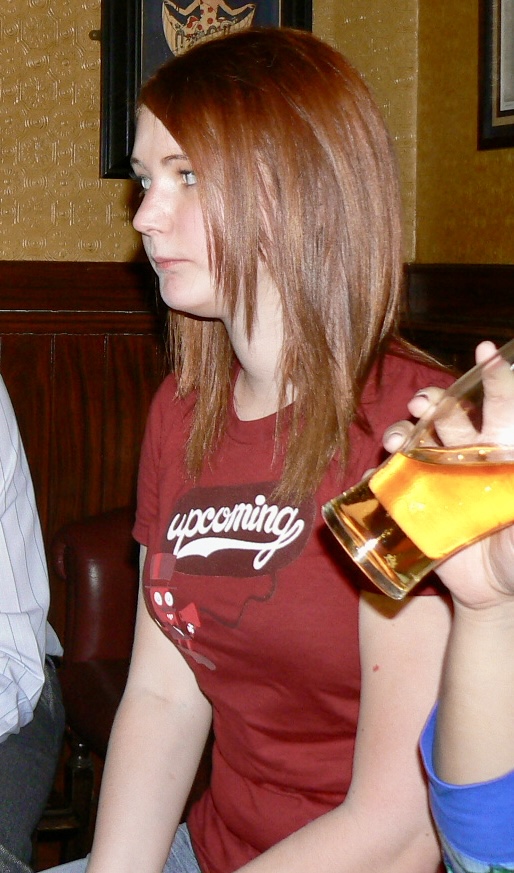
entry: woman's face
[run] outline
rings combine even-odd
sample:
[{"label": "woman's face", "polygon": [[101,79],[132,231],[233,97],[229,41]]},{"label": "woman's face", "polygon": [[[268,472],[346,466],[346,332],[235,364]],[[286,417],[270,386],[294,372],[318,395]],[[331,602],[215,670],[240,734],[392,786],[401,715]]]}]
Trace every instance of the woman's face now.
[{"label": "woman's face", "polygon": [[133,221],[134,228],[141,233],[145,250],[158,276],[162,298],[170,308],[187,313],[210,318],[223,317],[221,296],[217,295],[209,266],[207,240],[203,217],[198,196],[196,177],[187,157],[168,131],[149,109],[142,107],[138,119],[132,159],[133,172],[144,190],[143,199]]}]

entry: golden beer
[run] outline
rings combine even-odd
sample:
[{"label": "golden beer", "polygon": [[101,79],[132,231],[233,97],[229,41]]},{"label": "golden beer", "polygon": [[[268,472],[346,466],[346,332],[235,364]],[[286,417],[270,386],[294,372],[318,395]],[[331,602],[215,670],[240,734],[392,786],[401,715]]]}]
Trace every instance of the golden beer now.
[{"label": "golden beer", "polygon": [[359,484],[325,506],[322,513],[334,534],[378,586],[390,596],[400,600],[436,564],[463,546],[514,522],[514,449],[483,445],[460,448],[418,447],[406,453],[399,452]]}]

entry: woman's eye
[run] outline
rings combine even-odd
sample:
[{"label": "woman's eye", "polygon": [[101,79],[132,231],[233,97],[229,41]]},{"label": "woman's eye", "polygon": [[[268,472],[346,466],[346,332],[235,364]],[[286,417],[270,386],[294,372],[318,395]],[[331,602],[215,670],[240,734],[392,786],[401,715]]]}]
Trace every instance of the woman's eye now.
[{"label": "woman's eye", "polygon": [[193,170],[184,170],[180,172],[186,186],[194,186],[197,182],[196,176]]},{"label": "woman's eye", "polygon": [[129,172],[129,177],[141,187],[145,191],[149,189],[151,184],[149,177],[139,175],[135,170],[131,169]]}]

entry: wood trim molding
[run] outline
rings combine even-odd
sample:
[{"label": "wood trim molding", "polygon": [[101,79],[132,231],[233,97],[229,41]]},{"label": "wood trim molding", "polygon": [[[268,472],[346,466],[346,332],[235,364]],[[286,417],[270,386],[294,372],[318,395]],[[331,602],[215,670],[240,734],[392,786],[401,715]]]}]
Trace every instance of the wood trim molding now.
[{"label": "wood trim molding", "polygon": [[489,330],[496,336],[510,337],[514,330],[514,265],[466,264],[409,264],[406,269],[407,278],[404,313],[404,321],[409,324],[432,329],[440,329],[448,333],[478,335],[482,338]]},{"label": "wood trim molding", "polygon": [[[152,270],[148,264],[136,263],[24,262],[0,262],[0,371],[11,396],[31,470],[45,544],[47,549],[57,528],[69,521],[134,502],[139,455],[148,409],[154,393],[167,371],[162,312],[159,308]],[[58,579],[52,577],[52,622],[60,634],[64,631],[66,593]]]},{"label": "wood trim molding", "polygon": [[5,333],[19,333],[25,329],[42,333],[83,333],[86,325],[91,332],[147,333],[161,330],[163,309],[157,294],[152,270],[147,263],[0,261],[0,332]]},{"label": "wood trim molding", "polygon": [[466,368],[474,362],[473,351],[479,340],[490,339],[501,345],[514,336],[514,265],[470,264],[409,264],[406,268],[406,281],[401,325],[404,335],[420,346],[461,369]]}]

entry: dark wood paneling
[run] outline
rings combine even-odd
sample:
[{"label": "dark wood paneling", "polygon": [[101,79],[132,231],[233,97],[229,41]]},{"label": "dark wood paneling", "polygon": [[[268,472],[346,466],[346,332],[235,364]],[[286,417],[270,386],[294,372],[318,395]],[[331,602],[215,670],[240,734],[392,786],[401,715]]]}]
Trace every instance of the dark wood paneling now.
[{"label": "dark wood paneling", "polygon": [[[97,507],[103,508],[101,499],[103,475],[109,475],[111,458],[103,458],[103,432],[106,426],[103,398],[105,373],[104,348],[106,337],[101,335],[86,336],[61,334],[56,336],[53,367],[52,468],[59,477],[51,487],[53,494],[53,516],[50,520],[51,529],[55,530],[59,519],[64,516],[74,519],[90,514]],[[118,451],[114,445],[111,453]]]},{"label": "dark wood paneling", "polygon": [[155,287],[152,271],[146,263],[108,263],[0,261],[1,298],[0,305],[4,327],[12,323],[12,331],[17,333],[24,320],[36,327],[51,324],[53,332],[72,332],[85,321],[101,323],[103,330],[123,332],[127,327],[127,315],[132,315],[129,332],[152,330],[155,326]]},{"label": "dark wood paneling", "polygon": [[104,402],[105,406],[104,453],[108,454],[110,445],[118,445],[118,451],[111,457],[112,465],[109,477],[103,478],[103,504],[113,506],[123,505],[135,499],[135,478],[127,478],[127,469],[131,468],[134,456],[138,456],[145,425],[147,410],[157,382],[161,382],[166,370],[161,347],[149,342],[147,337],[139,335],[126,335],[110,339],[106,349],[106,369]]},{"label": "dark wood paneling", "polygon": [[490,339],[501,345],[514,336],[514,266],[506,265],[414,264],[407,267],[407,280],[403,324],[403,333],[421,346],[462,370],[466,369],[474,363],[473,351],[479,340]]},{"label": "dark wood paneling", "polygon": [[[149,403],[165,372],[162,311],[158,313],[153,277],[147,264],[23,262],[0,262],[0,367],[15,408],[31,469],[46,544],[62,523],[129,503],[134,497],[140,445]],[[485,265],[415,265],[408,266],[402,331],[416,343],[462,369],[472,363],[474,345],[484,337],[502,343],[514,334],[514,267]],[[63,632],[65,593],[56,579],[52,578],[52,619],[59,633]]]},{"label": "dark wood paneling", "polygon": [[[134,500],[140,445],[149,403],[165,372],[162,311],[158,313],[152,271],[144,264],[24,262],[0,262],[0,369],[14,405],[32,473],[46,546],[57,529],[68,521],[129,503]],[[65,591],[53,576],[51,618],[59,633],[63,633]]]}]

